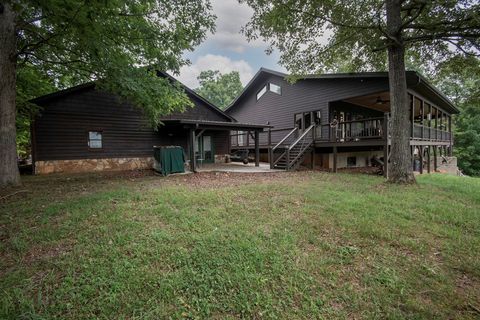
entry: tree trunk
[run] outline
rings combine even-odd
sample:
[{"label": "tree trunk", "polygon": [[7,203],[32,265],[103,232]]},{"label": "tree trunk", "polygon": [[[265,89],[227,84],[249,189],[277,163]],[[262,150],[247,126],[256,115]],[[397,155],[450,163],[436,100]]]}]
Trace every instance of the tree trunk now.
[{"label": "tree trunk", "polygon": [[410,107],[408,102],[406,77],[404,55],[404,46],[402,42],[401,31],[402,22],[401,15],[401,0],[386,0],[387,20],[387,28],[391,43],[388,49],[389,81],[391,108],[391,146],[390,163],[388,177],[388,182],[401,183],[414,183],[415,179],[413,172],[410,148],[410,126],[409,117]]},{"label": "tree trunk", "polygon": [[15,22],[15,15],[11,7],[8,3],[0,4],[0,188],[10,185],[20,185],[20,177],[17,162],[16,139],[16,59],[15,55],[16,45]]}]

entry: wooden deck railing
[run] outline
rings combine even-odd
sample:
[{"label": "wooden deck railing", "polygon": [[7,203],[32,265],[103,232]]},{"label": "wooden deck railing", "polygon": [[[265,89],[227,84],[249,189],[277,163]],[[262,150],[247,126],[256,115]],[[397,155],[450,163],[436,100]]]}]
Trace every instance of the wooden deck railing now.
[{"label": "wooden deck railing", "polygon": [[[384,134],[385,128],[385,117],[379,117],[348,121],[343,121],[332,127],[330,124],[323,124],[315,128],[315,142],[354,142],[364,140],[375,140],[373,139],[385,140]],[[260,133],[259,139],[261,147],[272,147],[279,144],[289,145],[305,131],[290,127],[288,128],[271,129]],[[451,133],[441,129],[424,126],[414,123],[411,127],[411,139],[419,140],[440,141],[451,141]],[[235,133],[231,134],[231,148],[254,148],[254,138],[253,133],[244,132],[239,134]],[[389,127],[392,124],[388,121]]]},{"label": "wooden deck railing", "polygon": [[451,133],[447,131],[436,128],[434,128],[417,124],[413,123],[413,131],[412,138],[415,139],[420,139],[439,141],[449,141],[451,137]]}]

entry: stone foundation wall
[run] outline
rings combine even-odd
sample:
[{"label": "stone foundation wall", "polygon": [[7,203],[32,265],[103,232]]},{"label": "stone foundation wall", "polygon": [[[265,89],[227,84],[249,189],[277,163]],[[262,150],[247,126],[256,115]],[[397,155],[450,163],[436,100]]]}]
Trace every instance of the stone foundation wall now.
[{"label": "stone foundation wall", "polygon": [[63,160],[35,161],[35,174],[66,173],[94,172],[101,171],[113,171],[132,170],[153,168],[153,157],[143,157],[141,158],[115,158],[93,159]]},{"label": "stone foundation wall", "polygon": [[[455,175],[460,175],[460,170],[458,169],[457,162],[457,158],[452,156],[453,157],[437,157],[437,170],[438,172],[450,174]],[[434,167],[433,160],[433,156],[431,162],[431,166],[432,172]],[[426,170],[424,167],[424,171]]]},{"label": "stone foundation wall", "polygon": [[[372,157],[376,156],[379,158],[383,157],[383,151],[382,150],[378,151],[365,151],[353,152],[337,153],[337,168],[348,168],[347,161],[348,157],[356,157],[356,165],[351,167],[366,167],[371,165],[370,161]],[[328,168],[333,170],[333,153],[328,155]]]}]

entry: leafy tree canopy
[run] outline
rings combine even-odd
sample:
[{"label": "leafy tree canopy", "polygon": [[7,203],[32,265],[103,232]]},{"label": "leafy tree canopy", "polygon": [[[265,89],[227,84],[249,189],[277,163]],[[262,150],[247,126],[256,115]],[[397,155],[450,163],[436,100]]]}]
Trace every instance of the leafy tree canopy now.
[{"label": "leafy tree canopy", "polygon": [[243,89],[243,86],[240,80],[240,75],[236,70],[229,73],[222,74],[218,71],[209,70],[207,71],[202,71],[197,78],[200,85],[195,91],[218,107],[224,109],[240,94]]},{"label": "leafy tree canopy", "polygon": [[349,71],[371,71],[386,70],[387,61],[386,48],[393,42],[400,41],[407,51],[407,58],[414,61],[443,61],[457,52],[478,54],[480,47],[480,5],[478,1],[464,0],[421,1],[417,0],[402,1],[401,9],[402,23],[401,29],[396,31],[395,38],[387,28],[385,5],[386,1],[380,0],[352,1],[348,0],[322,1],[306,0],[239,0],[246,3],[254,9],[254,16],[243,30],[250,39],[264,37],[271,45],[269,51],[278,48],[281,53],[280,62],[295,74]]},{"label": "leafy tree canopy", "polygon": [[478,55],[480,51],[480,2],[470,0],[368,0],[362,1],[340,0],[323,1],[309,0],[238,0],[246,3],[254,9],[253,17],[243,30],[250,39],[261,37],[270,42],[270,51],[277,47],[281,53],[280,62],[297,76],[306,73],[320,73],[324,72],[385,70],[387,65],[389,74],[391,126],[390,136],[388,181],[396,183],[413,183],[415,180],[412,169],[409,143],[407,90],[405,70],[406,61],[422,61],[433,65],[460,53],[467,55]]},{"label": "leafy tree canopy", "polygon": [[455,155],[458,157],[458,164],[460,169],[468,175],[480,176],[480,59],[471,56],[466,58],[457,56],[442,63],[432,76],[434,81],[439,88],[452,99],[462,112],[454,118]]},{"label": "leafy tree canopy", "polygon": [[[179,86],[172,85],[168,80],[157,76],[155,70],[178,72],[179,68],[189,62],[182,58],[182,53],[186,50],[191,50],[203,40],[207,31],[213,31],[215,18],[210,12],[211,6],[208,0],[180,0],[176,1],[164,0],[148,0],[140,1],[118,0],[104,1],[45,0],[41,1],[25,1],[12,3],[16,16],[17,42],[17,72],[19,80],[17,86],[18,106],[22,105],[25,100],[53,89],[52,83],[55,87],[61,88],[89,81],[95,80],[100,88],[111,91],[141,107],[154,126],[158,124],[160,116],[175,111],[180,110],[192,104]],[[42,79],[42,88],[31,87],[36,77]]]}]

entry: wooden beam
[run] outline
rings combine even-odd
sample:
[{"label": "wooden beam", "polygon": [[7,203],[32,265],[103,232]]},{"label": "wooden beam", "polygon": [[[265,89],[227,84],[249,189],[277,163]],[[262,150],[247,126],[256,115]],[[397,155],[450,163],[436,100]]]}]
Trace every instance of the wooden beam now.
[{"label": "wooden beam", "polygon": [[314,170],[315,168],[315,147],[312,147],[311,158],[311,169]]},{"label": "wooden beam", "polygon": [[415,171],[415,156],[414,154],[415,148],[414,146],[410,146],[411,156],[412,170]]},{"label": "wooden beam", "polygon": [[453,143],[452,130],[452,126],[451,115],[448,115],[448,119],[449,133],[449,155],[450,157],[453,156]]},{"label": "wooden beam", "polygon": [[195,135],[195,139],[198,139],[201,135],[202,137],[203,133],[207,130],[206,129],[202,129],[199,133]]},{"label": "wooden beam", "polygon": [[255,135],[254,133],[255,141],[255,166],[258,167],[259,167],[259,159],[260,155],[259,146],[259,134],[258,130],[255,130]]},{"label": "wooden beam", "polygon": [[420,164],[420,174],[423,174],[423,153],[424,149],[423,149],[424,147],[423,146],[419,146],[419,150]]},{"label": "wooden beam", "polygon": [[424,101],[425,100],[421,99],[421,131],[422,129],[421,134],[421,138],[424,139],[424,127],[425,129],[424,120],[425,120],[424,117]]},{"label": "wooden beam", "polygon": [[427,146],[427,172],[430,173],[431,173],[431,163],[430,150],[430,146]]},{"label": "wooden beam", "polygon": [[414,138],[414,126],[415,108],[415,96],[413,95],[409,95],[412,97],[411,102],[411,137]]},{"label": "wooden beam", "polygon": [[190,131],[189,137],[190,157],[190,167],[191,171],[195,173],[196,171],[195,149],[195,142],[196,140],[195,129],[191,128]]},{"label": "wooden beam", "polygon": [[383,126],[384,132],[383,130],[384,136],[384,148],[383,146],[384,154],[384,163],[383,174],[386,179],[388,179],[389,171],[388,165],[389,161],[389,133],[388,129],[389,129],[388,123],[389,119],[388,113],[384,113],[384,122]]},{"label": "wooden beam", "polygon": [[270,164],[270,168],[273,169],[273,165],[272,167],[273,161],[272,156],[271,135],[271,128],[268,128],[268,161]]}]

